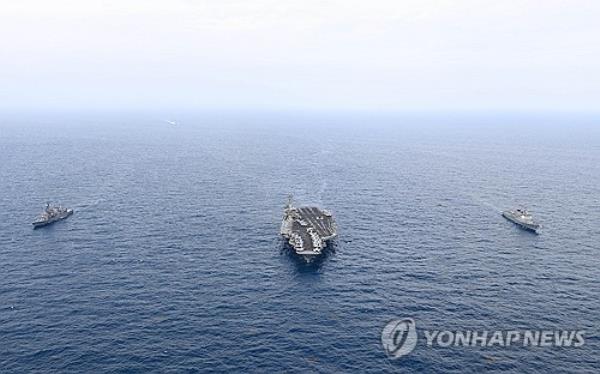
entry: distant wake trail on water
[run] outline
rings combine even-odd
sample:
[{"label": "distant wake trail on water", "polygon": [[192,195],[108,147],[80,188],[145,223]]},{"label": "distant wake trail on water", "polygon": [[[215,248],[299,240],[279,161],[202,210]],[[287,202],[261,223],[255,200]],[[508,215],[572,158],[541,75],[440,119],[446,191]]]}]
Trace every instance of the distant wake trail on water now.
[{"label": "distant wake trail on water", "polygon": [[74,205],[74,209],[78,210],[79,211],[85,211],[91,208],[97,207],[100,204],[105,201],[107,200],[103,198],[99,198],[92,201],[88,203],[87,202],[81,203]]},{"label": "distant wake trail on water", "polygon": [[474,194],[469,194],[470,199],[475,203],[479,205],[484,206],[493,210],[497,212],[501,212],[503,210],[502,208],[487,200],[481,197]]},{"label": "distant wake trail on water", "polygon": [[323,202],[323,196],[327,188],[327,181],[325,180],[323,180],[321,184],[320,188],[317,195],[318,195],[318,200],[319,204],[322,204]]}]

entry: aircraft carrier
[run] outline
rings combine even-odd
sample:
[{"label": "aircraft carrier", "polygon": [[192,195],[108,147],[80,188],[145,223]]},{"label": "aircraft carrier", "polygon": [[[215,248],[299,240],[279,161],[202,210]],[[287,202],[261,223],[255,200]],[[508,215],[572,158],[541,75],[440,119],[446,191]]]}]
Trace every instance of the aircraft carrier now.
[{"label": "aircraft carrier", "polygon": [[323,252],[327,245],[327,241],[337,236],[337,230],[334,218],[330,212],[313,206],[294,207],[291,195],[284,210],[284,215],[281,227],[280,234],[286,239],[297,255],[301,256],[305,261],[310,263]]}]

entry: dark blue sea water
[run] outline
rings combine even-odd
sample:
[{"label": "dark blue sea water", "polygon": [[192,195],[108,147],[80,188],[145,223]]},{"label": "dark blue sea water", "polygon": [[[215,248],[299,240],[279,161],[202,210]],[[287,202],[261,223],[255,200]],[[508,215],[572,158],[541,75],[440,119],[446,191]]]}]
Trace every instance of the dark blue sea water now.
[{"label": "dark blue sea water", "polygon": [[[446,116],[224,115],[212,114],[180,116],[175,127],[156,115],[80,115],[0,118],[0,372],[5,373],[40,372],[416,372],[600,372],[600,118],[533,116]],[[586,329],[584,347],[427,347],[421,340],[412,353],[395,361],[387,357],[380,343],[381,328],[392,318],[414,318],[419,329],[451,330]],[[307,267],[285,250],[277,234],[287,193],[293,193],[298,203],[317,204],[335,212],[340,234],[326,259]],[[74,207],[76,213],[67,220],[34,232],[30,222],[48,200]],[[523,231],[503,219],[498,212],[524,203],[545,226],[540,236]]]}]

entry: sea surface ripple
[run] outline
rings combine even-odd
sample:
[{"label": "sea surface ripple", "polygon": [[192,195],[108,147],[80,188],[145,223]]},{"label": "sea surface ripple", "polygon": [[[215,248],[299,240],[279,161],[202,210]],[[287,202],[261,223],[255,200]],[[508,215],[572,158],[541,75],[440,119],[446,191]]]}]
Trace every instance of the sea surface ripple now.
[{"label": "sea surface ripple", "polygon": [[[518,117],[368,117],[267,115],[241,116],[198,115],[179,118],[176,127],[148,117],[89,117],[2,119],[0,132],[0,372],[327,372],[331,373],[432,372],[600,372],[600,127],[597,119]],[[570,329],[586,330],[586,344],[581,348],[426,347],[422,341],[411,354],[398,360],[388,360],[379,340],[383,326],[393,318],[415,318],[418,328],[437,330],[547,330]],[[290,192],[299,203],[319,205],[335,213],[340,233],[324,260],[307,267],[286,251],[278,234],[283,206]],[[541,235],[532,235],[503,220],[499,211],[524,203],[544,225]],[[44,229],[32,230],[30,222],[48,200],[74,207],[74,216]]]}]

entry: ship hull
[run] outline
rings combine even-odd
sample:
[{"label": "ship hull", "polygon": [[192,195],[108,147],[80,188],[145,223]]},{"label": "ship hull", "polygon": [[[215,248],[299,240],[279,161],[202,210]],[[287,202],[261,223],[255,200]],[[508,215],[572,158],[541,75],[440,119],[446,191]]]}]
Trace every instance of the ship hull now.
[{"label": "ship hull", "polygon": [[68,211],[61,215],[52,219],[45,221],[32,222],[33,228],[34,229],[35,229],[47,226],[59,221],[61,221],[67,218],[73,214],[73,210],[68,210]]},{"label": "ship hull", "polygon": [[525,230],[533,232],[537,234],[539,229],[542,227],[539,224],[535,224],[524,222],[514,217],[509,213],[507,212],[503,212],[502,215],[504,218],[519,226],[521,228]]},{"label": "ship hull", "polygon": [[288,253],[293,257],[308,265],[318,263],[324,259],[328,254],[329,248],[328,250],[329,245],[325,245],[319,252],[311,251],[297,251],[294,247],[284,235],[284,248],[289,251]]}]

